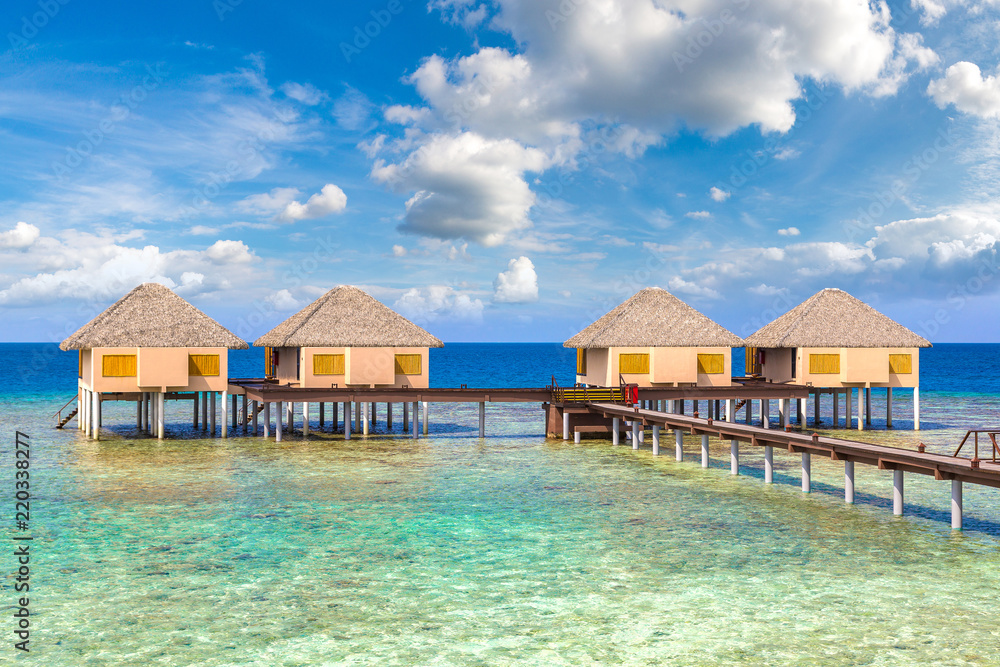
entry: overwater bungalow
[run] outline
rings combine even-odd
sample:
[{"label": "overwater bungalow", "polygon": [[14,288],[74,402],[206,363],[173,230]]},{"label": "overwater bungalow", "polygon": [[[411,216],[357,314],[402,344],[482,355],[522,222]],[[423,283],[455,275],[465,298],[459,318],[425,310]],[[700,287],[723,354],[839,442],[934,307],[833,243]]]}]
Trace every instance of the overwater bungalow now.
[{"label": "overwater bungalow", "polygon": [[658,287],[644,288],[564,343],[564,347],[577,348],[576,383],[588,386],[618,386],[620,374],[626,383],[634,383],[642,387],[731,386],[731,349],[745,345],[742,339],[668,292]]},{"label": "overwater bungalow", "polygon": [[[844,291],[830,288],[822,290],[747,338],[747,372],[773,382],[792,382],[822,389],[830,389],[834,397],[834,415],[838,413],[840,393],[846,394],[847,406],[845,414],[850,426],[853,389],[858,388],[858,428],[871,420],[871,388],[886,388],[887,426],[892,425],[892,389],[897,388],[913,388],[914,429],[919,429],[919,349],[931,347],[930,342]],[[815,392],[817,407],[820,394],[825,392]],[[861,399],[862,389],[865,397],[863,405]]]},{"label": "overwater bungalow", "polygon": [[225,397],[228,386],[228,349],[248,349],[248,344],[165,286],[155,283],[145,283],[135,288],[60,344],[62,351],[78,350],[78,408],[80,428],[96,439],[99,435],[102,397],[137,401],[137,425],[143,430],[154,430],[159,438],[164,438],[164,402],[166,397],[178,398],[178,393],[193,393],[183,398],[194,399],[194,422],[198,423],[198,396],[201,394],[204,417],[210,400],[213,432],[216,394],[222,393],[222,435],[226,436]]},{"label": "overwater bungalow", "polygon": [[427,388],[429,384],[429,347],[444,347],[440,340],[356,287],[339,285],[256,340],[254,345],[265,347],[265,373],[267,378],[295,387],[311,388],[362,387],[374,388],[401,387]]}]

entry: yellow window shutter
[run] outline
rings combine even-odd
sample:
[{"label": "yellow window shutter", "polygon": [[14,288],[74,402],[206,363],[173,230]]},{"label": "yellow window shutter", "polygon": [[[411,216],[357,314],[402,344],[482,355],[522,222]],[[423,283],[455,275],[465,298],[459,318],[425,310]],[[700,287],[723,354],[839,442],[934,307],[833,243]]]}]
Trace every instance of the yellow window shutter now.
[{"label": "yellow window shutter", "polygon": [[621,353],[619,357],[619,372],[623,374],[644,374],[649,373],[649,353]]},{"label": "yellow window shutter", "polygon": [[725,371],[725,362],[723,354],[697,354],[698,374],[723,374]]},{"label": "yellow window shutter", "polygon": [[218,354],[189,354],[189,368],[188,375],[194,377],[200,377],[219,376],[220,372],[220,359]]},{"label": "yellow window shutter", "polygon": [[587,375],[587,365],[586,350],[582,348],[577,348],[577,369],[576,371],[578,375]]},{"label": "yellow window shutter", "polygon": [[840,354],[809,354],[809,370],[810,374],[840,374]]},{"label": "yellow window shutter", "polygon": [[345,354],[315,354],[313,357],[313,375],[345,375]]},{"label": "yellow window shutter", "polygon": [[408,375],[417,375],[422,373],[422,355],[418,354],[395,354],[395,374]]},{"label": "yellow window shutter", "polygon": [[889,366],[890,373],[897,374],[912,374],[912,354],[889,354]]},{"label": "yellow window shutter", "polygon": [[114,355],[102,355],[102,375],[105,377],[135,377],[137,368],[136,355],[130,355],[114,354]]}]

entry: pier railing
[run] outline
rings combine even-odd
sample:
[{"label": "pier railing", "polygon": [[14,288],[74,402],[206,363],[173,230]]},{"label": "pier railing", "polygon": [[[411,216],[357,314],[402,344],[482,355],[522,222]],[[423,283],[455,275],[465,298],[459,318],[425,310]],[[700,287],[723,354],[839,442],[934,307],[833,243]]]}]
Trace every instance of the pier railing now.
[{"label": "pier railing", "polygon": [[583,387],[565,388],[553,386],[553,403],[584,403],[595,402],[624,403],[624,395],[622,389],[617,387]]},{"label": "pier railing", "polygon": [[997,455],[1000,454],[1000,446],[997,441],[997,436],[1000,435],[1000,429],[984,429],[980,430],[968,430],[954,454],[957,457],[959,453],[965,445],[971,435],[974,440],[974,460],[979,460],[979,434],[984,434],[989,437],[991,444],[993,462],[997,462]]}]

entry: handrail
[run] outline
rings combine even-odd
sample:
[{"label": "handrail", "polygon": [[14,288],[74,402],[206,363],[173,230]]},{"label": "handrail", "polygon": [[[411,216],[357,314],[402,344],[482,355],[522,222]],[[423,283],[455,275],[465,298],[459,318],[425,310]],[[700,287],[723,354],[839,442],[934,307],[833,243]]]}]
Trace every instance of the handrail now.
[{"label": "handrail", "polygon": [[1000,434],[1000,429],[981,429],[977,430],[968,430],[955,452],[953,456],[957,457],[967,441],[970,435],[974,435],[974,460],[979,460],[979,434],[983,433],[989,436],[992,446],[992,458],[993,462],[997,462],[997,454],[1000,453],[1000,446],[997,442],[996,436]]},{"label": "handrail", "polygon": [[71,398],[62,406],[52,416],[58,418],[56,419],[61,419],[61,412],[73,402],[79,399],[79,395],[75,395]]}]

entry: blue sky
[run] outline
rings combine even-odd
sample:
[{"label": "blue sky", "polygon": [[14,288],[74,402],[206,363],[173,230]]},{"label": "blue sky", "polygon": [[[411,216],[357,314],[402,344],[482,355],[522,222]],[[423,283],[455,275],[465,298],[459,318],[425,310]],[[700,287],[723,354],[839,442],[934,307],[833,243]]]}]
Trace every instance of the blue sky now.
[{"label": "blue sky", "polygon": [[0,299],[4,340],[60,340],[137,284],[152,280],[166,284],[244,338],[251,340],[337,284],[356,284],[447,341],[562,341],[644,286],[663,286],[740,335],[748,334],[825,286],[844,289],[937,342],[993,341],[999,323],[1000,194],[1000,3],[995,0],[920,0],[883,3],[840,0],[394,0],[342,3],[205,0],[170,4],[38,0],[6,4],[0,60]]}]

